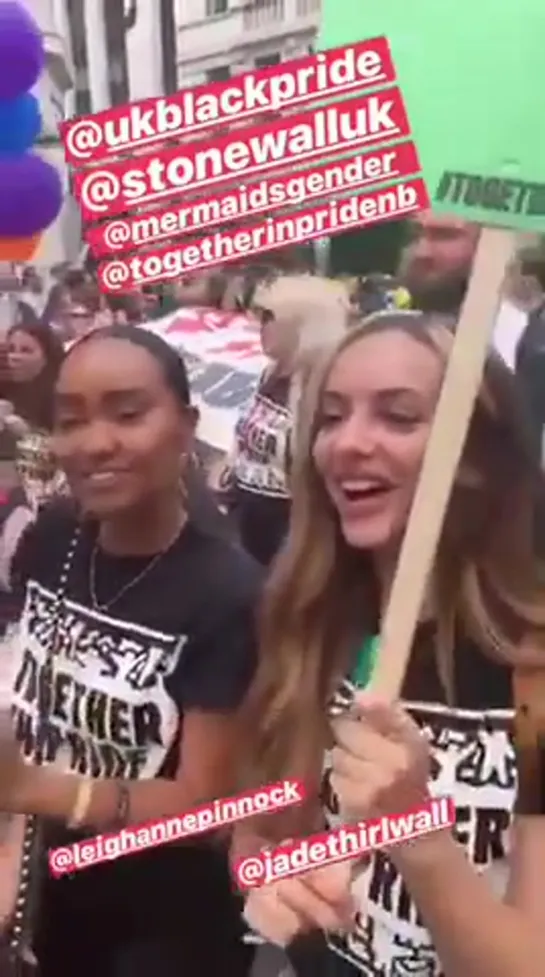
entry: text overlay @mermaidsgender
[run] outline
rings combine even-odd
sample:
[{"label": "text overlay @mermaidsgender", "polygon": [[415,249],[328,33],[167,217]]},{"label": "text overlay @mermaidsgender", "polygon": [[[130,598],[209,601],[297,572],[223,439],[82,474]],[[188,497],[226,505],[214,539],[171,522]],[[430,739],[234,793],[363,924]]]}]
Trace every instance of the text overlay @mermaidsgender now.
[{"label": "text overlay @mermaidsgender", "polygon": [[122,292],[147,283],[176,278],[191,271],[225,264],[282,247],[336,234],[389,219],[402,218],[428,207],[429,200],[423,179],[401,182],[390,189],[347,198],[327,200],[319,206],[259,222],[234,231],[219,231],[184,245],[146,252],[126,258],[121,257],[100,263],[98,271],[101,288],[107,292]]},{"label": "text overlay @mermaidsgender", "polygon": [[152,210],[129,218],[118,218],[88,229],[85,236],[95,256],[101,257],[116,253],[132,251],[140,247],[191,234],[223,223],[246,220],[264,213],[268,215],[277,210],[324,198],[334,194],[391,183],[401,178],[416,175],[420,170],[420,162],[413,144],[408,140],[394,146],[346,158],[334,159],[331,163],[263,179],[246,184],[236,184],[216,196],[198,196],[190,198],[181,205]]}]

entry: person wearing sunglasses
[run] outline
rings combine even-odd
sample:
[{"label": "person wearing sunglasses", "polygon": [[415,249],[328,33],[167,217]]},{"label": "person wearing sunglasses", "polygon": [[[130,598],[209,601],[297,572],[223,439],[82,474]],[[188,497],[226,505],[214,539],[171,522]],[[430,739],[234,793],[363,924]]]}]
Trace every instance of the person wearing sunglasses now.
[{"label": "person wearing sunglasses", "polygon": [[290,510],[290,472],[295,420],[305,362],[324,343],[336,338],[348,328],[350,309],[348,292],[341,284],[312,275],[283,275],[263,281],[254,291],[250,312],[260,323],[262,348],[270,363],[260,378],[253,396],[237,421],[233,448],[219,479],[219,493],[227,510],[235,520],[242,546],[262,565],[268,566],[276,555],[287,532]]}]

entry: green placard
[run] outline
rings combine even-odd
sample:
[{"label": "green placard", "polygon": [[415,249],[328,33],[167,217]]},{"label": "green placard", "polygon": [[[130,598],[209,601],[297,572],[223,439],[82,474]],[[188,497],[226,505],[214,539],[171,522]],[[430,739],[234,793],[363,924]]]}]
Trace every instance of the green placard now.
[{"label": "green placard", "polygon": [[545,0],[327,0],[322,0],[322,21],[318,48],[324,49],[380,36],[388,38],[432,203],[435,211],[482,223],[535,232],[545,229],[545,84],[543,78],[543,48],[545,36]]}]

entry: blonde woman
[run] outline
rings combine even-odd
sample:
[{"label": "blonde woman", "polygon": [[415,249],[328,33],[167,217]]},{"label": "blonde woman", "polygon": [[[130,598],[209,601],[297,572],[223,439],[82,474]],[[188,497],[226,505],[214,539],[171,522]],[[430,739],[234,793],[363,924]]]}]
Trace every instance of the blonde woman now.
[{"label": "blonde woman", "polygon": [[[268,817],[252,838],[240,831],[234,853],[336,824],[340,815],[356,820],[406,811],[432,794],[452,796],[458,813],[455,833],[439,832],[374,854],[367,865],[339,865],[255,890],[247,901],[247,918],[265,938],[286,945],[314,929],[329,932],[310,959],[302,952],[295,969],[302,975],[401,977],[405,975],[459,977],[542,977],[545,973],[545,798],[526,809],[518,793],[513,733],[512,665],[527,663],[545,667],[545,595],[534,555],[531,518],[540,478],[524,433],[508,369],[496,358],[488,362],[449,507],[403,693],[403,705],[389,707],[353,689],[365,686],[372,668],[378,633],[440,389],[451,335],[443,325],[422,313],[384,312],[370,318],[347,335],[306,387],[292,480],[292,512],[288,539],[272,573],[262,624],[261,662],[249,704],[253,735],[247,739],[249,764],[261,784],[289,774],[305,777],[310,787],[311,804],[288,821]],[[336,690],[357,704],[359,719],[331,713]]]},{"label": "blonde woman", "polygon": [[220,479],[220,490],[228,501],[228,508],[235,519],[243,546],[262,564],[268,565],[274,557],[287,529],[290,501],[289,474],[294,407],[298,401],[302,380],[309,362],[323,344],[335,340],[346,332],[350,309],[347,289],[338,282],[308,275],[282,276],[258,286],[253,297],[252,312],[260,321],[263,350],[271,362],[260,379],[256,392],[237,424],[233,451]]}]

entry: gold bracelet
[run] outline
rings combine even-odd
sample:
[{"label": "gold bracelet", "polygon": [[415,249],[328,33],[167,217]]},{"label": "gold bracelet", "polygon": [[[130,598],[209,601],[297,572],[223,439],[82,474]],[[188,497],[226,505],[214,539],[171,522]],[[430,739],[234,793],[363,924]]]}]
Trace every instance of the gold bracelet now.
[{"label": "gold bracelet", "polygon": [[70,816],[67,822],[69,828],[74,830],[80,828],[83,824],[88,813],[92,798],[94,786],[94,780],[91,778],[81,778],[79,783],[75,800]]}]

